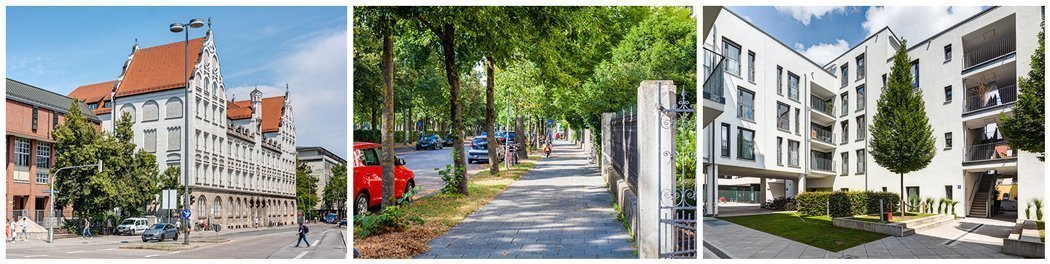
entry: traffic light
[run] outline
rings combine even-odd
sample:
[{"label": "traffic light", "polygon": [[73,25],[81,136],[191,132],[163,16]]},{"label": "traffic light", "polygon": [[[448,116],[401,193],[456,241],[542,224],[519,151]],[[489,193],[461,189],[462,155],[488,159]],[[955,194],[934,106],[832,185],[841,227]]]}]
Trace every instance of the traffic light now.
[{"label": "traffic light", "polygon": [[192,196],[190,198],[190,205],[196,204],[195,203],[195,198],[196,197]]}]

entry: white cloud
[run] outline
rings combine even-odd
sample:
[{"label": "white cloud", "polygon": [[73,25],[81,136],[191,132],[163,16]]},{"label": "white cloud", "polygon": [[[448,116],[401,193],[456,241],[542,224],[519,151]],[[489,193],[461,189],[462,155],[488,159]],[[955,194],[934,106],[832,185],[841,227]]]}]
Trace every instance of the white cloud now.
[{"label": "white cloud", "polygon": [[[284,94],[286,82],[289,87],[296,127],[298,146],[321,146],[345,157],[348,133],[346,124],[348,108],[347,97],[348,82],[347,75],[347,32],[344,30],[312,38],[296,46],[296,50],[270,64],[266,71],[275,76],[276,83],[259,85],[258,88],[266,97]],[[227,89],[226,94],[239,100],[249,99],[249,93],[257,86],[243,86]]]},{"label": "white cloud", "polygon": [[838,12],[839,13],[844,13],[847,11],[845,6],[779,6],[775,7],[778,12],[792,16],[796,20],[807,26],[810,24],[812,18],[820,19],[825,15]]},{"label": "white cloud", "polygon": [[898,7],[871,7],[866,14],[866,19],[861,25],[867,32],[867,37],[888,26],[899,37],[904,38],[913,43],[924,40],[941,31],[981,11],[982,7],[975,6],[949,7],[905,6]]},{"label": "white cloud", "polygon": [[806,48],[802,43],[795,43],[795,49],[808,58],[821,65],[823,65],[840,55],[846,52],[850,47],[849,43],[842,39],[837,39],[835,43],[819,43]]}]

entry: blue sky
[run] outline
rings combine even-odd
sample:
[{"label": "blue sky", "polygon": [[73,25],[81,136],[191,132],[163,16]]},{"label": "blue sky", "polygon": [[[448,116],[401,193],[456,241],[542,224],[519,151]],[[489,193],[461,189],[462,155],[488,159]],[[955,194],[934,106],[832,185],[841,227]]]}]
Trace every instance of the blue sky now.
[{"label": "blue sky", "polygon": [[[183,33],[169,33],[168,26],[174,22],[185,22],[194,17],[206,19],[210,17],[228,96],[234,96],[239,100],[248,99],[247,94],[257,86],[267,96],[283,94],[285,83],[289,83],[297,130],[297,145],[302,146],[321,146],[346,158],[347,81],[347,26],[346,7],[7,7],[7,77],[66,95],[78,86],[116,79],[136,39],[143,48],[184,40]],[[191,30],[190,38],[203,36],[206,28]]]},{"label": "blue sky", "polygon": [[912,6],[892,7],[828,6],[772,7],[727,7],[732,11],[817,63],[822,65],[841,54],[883,28],[888,26],[899,37],[903,37],[911,43],[921,41],[987,8],[985,7],[916,7]]}]

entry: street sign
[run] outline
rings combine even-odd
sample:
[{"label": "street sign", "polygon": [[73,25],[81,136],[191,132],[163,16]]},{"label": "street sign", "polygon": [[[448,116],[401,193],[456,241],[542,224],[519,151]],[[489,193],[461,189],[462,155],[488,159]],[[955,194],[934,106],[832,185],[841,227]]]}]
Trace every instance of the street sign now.
[{"label": "street sign", "polygon": [[178,196],[177,195],[177,190],[171,189],[162,190],[162,200],[161,209],[176,209]]},{"label": "street sign", "polygon": [[191,216],[191,211],[188,209],[184,209],[181,214],[182,218],[185,219],[189,219]]},{"label": "street sign", "polygon": [[43,190],[43,193],[49,193],[47,194],[54,193],[59,193],[59,191],[47,190]]}]

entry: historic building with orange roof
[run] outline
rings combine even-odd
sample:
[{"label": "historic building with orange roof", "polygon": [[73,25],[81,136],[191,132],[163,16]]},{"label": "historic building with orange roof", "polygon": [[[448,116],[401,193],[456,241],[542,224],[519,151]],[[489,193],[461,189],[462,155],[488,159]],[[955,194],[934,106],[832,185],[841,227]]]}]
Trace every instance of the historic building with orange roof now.
[{"label": "historic building with orange roof", "polygon": [[[156,156],[161,172],[168,167],[182,167],[184,146],[190,149],[189,185],[195,201],[190,206],[193,219],[230,228],[291,224],[296,221],[295,164],[296,156],[294,119],[287,89],[283,95],[264,98],[259,90],[252,91],[249,100],[236,101],[228,100],[211,29],[203,37],[188,40],[188,53],[185,41],[181,41],[142,49],[135,43],[117,80],[80,86],[68,95],[82,101],[101,121],[103,129],[113,130],[113,108],[131,116],[135,144]],[[183,129],[185,118],[190,118],[190,140],[186,143]],[[187,83],[184,72],[189,72],[190,101],[185,99]],[[168,212],[158,211],[156,216],[164,218]],[[187,112],[184,105],[187,100],[190,104]]]}]

